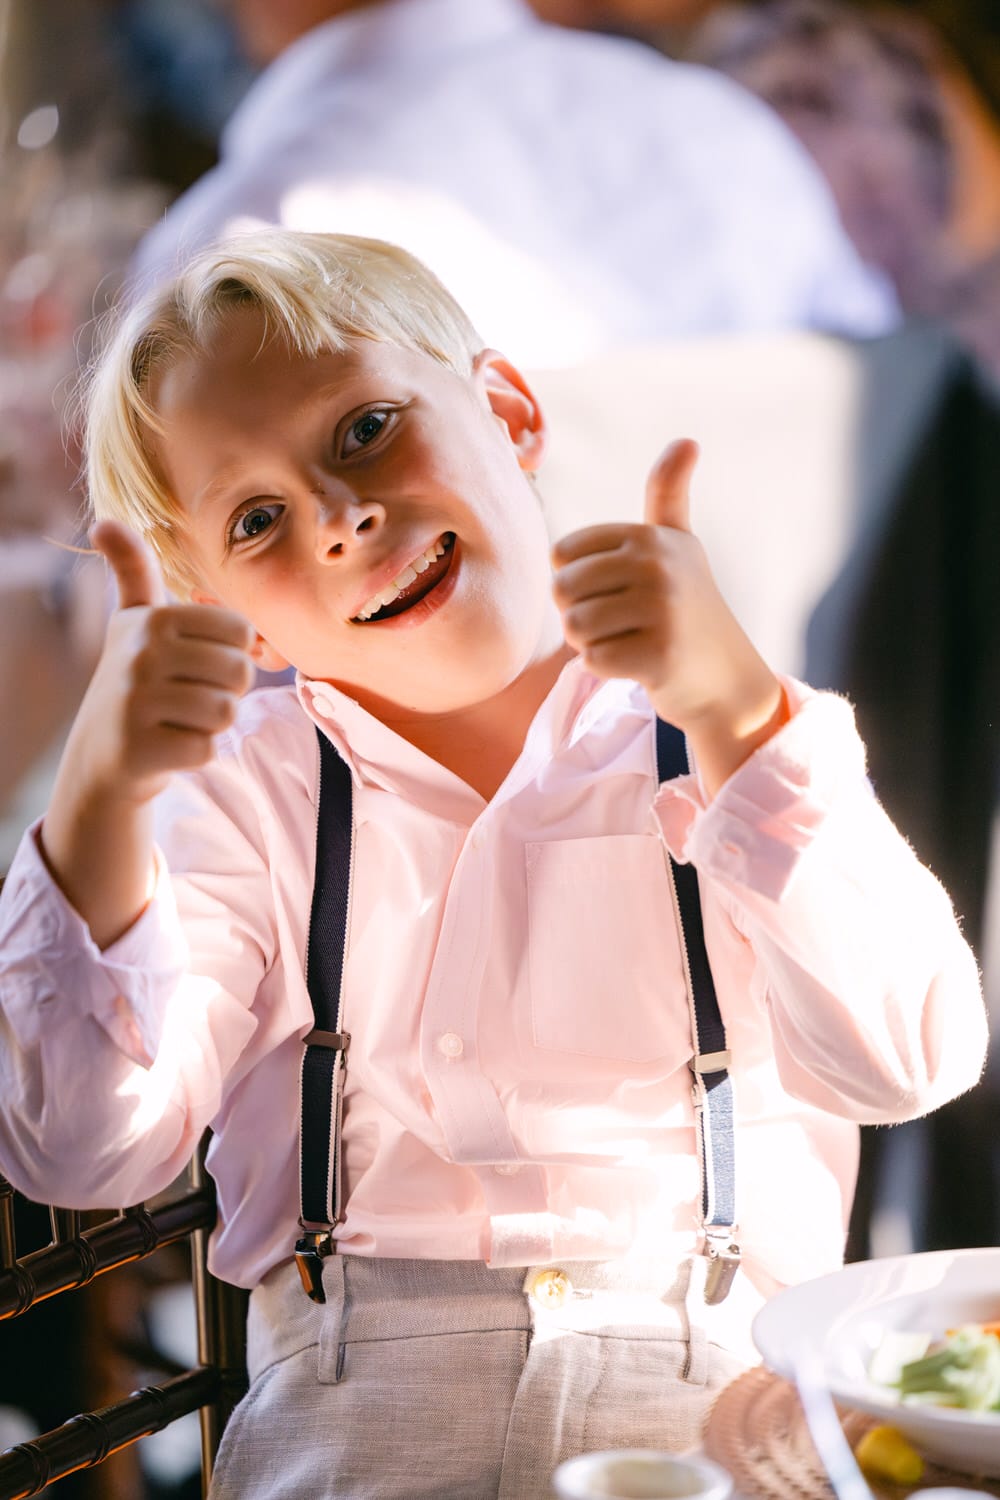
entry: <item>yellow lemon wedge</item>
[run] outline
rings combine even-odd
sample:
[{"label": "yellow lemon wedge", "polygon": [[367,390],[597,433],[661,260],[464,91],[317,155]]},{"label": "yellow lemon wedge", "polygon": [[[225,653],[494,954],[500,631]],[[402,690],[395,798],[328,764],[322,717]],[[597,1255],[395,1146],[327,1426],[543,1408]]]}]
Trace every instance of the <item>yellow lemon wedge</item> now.
[{"label": "yellow lemon wedge", "polygon": [[922,1479],[925,1466],[922,1458],[896,1429],[889,1425],[877,1425],[865,1432],[855,1446],[854,1452],[860,1468],[871,1477],[884,1479],[900,1484],[914,1484]]}]

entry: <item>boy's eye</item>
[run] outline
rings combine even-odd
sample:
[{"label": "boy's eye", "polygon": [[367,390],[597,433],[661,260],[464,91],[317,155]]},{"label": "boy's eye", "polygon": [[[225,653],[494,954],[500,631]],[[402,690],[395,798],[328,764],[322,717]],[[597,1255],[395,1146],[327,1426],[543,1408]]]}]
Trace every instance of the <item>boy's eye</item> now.
[{"label": "boy's eye", "polygon": [[341,448],[342,455],[347,456],[361,448],[371,444],[380,434],[388,422],[389,415],[385,410],[369,409],[350,421],[344,433]]},{"label": "boy's eye", "polygon": [[234,545],[254,540],[272,527],[281,511],[282,507],[277,504],[258,504],[240,513],[233,521],[229,535],[230,544]]}]

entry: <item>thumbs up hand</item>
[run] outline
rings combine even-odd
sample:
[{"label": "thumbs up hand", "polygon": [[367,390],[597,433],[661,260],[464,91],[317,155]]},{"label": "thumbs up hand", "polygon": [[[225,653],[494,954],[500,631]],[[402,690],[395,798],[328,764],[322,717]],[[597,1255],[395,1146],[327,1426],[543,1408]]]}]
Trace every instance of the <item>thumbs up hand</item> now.
[{"label": "thumbs up hand", "polygon": [[171,772],[204,764],[214,753],[213,736],[233,723],[238,702],[253,680],[250,627],[240,616],[212,604],[168,603],[158,562],[150,547],[118,521],[98,522],[91,531],[92,546],[104,556],[115,576],[119,603],[110,620],[103,653],[72,731],[78,773],[90,786],[136,802],[148,801],[163,788]]},{"label": "thumbs up hand", "polygon": [[587,668],[600,678],[628,677],[645,686],[656,713],[688,733],[705,786],[712,794],[787,717],[780,683],[758,654],[719,593],[703,549],[690,526],[690,482],[699,453],[696,443],[684,438],[667,447],[647,478],[644,523],[612,523],[585,528],[559,540],[554,549],[554,597],[562,615],[565,640],[579,652]]},{"label": "thumbs up hand", "polygon": [[102,949],[117,940],[144,910],[154,886],[153,833],[150,803],[175,771],[205,764],[214,754],[214,736],[233,722],[239,698],[252,682],[252,632],[244,620],[221,606],[167,602],[157,559],[145,543],[117,521],[100,521],[91,532],[92,545],[106,558],[117,580],[118,605],[109,622],[104,649],[68,737],[38,840],[51,875],[88,926],[94,942]]}]

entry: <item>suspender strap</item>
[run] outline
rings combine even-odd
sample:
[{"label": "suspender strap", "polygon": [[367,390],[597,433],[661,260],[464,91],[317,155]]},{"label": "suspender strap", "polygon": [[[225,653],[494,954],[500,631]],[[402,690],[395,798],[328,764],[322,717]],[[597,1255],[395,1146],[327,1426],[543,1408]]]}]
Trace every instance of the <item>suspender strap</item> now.
[{"label": "suspender strap", "polygon": [[353,852],[353,802],[350,770],[327,737],[317,729],[320,759],[317,818],[316,865],[309,931],[306,976],[315,1019],[314,1029],[306,1036],[301,1071],[300,1168],[301,1236],[296,1246],[296,1259],[305,1290],[313,1300],[323,1302],[322,1260],[333,1251],[332,1231],[341,1217],[340,1143],[347,1051],[351,1037],[341,1029],[343,979],[348,930]]},{"label": "suspender strap", "polygon": [[[726,1036],[707,953],[697,875],[694,865],[677,863],[671,856],[670,864],[690,996],[695,1053],[692,1059],[693,1093],[702,1177],[702,1211],[709,1265],[705,1289],[706,1302],[719,1302],[726,1296],[738,1266],[740,1253],[735,1231],[735,1166],[733,1089],[728,1072],[729,1058]],[[656,724],[657,771],[661,783],[688,772],[685,738],[677,728],[659,719]]]}]

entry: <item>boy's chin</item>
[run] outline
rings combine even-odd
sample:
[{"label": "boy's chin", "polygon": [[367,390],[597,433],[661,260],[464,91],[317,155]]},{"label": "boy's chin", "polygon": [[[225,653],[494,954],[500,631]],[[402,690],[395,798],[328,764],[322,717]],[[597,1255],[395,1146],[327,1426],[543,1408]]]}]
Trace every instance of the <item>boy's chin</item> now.
[{"label": "boy's chin", "polygon": [[405,681],[377,687],[370,684],[352,684],[333,678],[327,679],[375,716],[387,722],[404,718],[448,718],[474,712],[506,696],[523,676],[525,669],[519,664],[506,669],[487,671],[482,665],[466,673],[457,674],[446,666],[417,668]]}]

